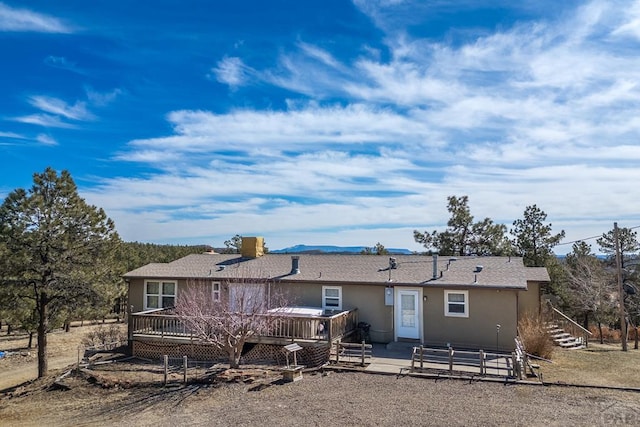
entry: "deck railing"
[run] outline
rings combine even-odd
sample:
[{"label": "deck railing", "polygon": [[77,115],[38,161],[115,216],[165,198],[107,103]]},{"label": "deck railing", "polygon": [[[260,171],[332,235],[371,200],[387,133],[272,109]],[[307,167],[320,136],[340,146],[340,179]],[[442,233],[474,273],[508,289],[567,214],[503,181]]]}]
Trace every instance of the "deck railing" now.
[{"label": "deck railing", "polygon": [[573,337],[578,337],[582,342],[585,347],[588,347],[589,338],[592,334],[589,330],[585,328],[553,306],[549,301],[548,303],[549,313],[551,321],[568,333]]},{"label": "deck railing", "polygon": [[[332,315],[317,317],[288,315],[280,316],[266,314],[264,315],[274,317],[269,330],[259,335],[265,337],[284,338],[323,341],[331,342],[355,331],[358,321],[357,308]],[[169,313],[165,310],[152,310],[132,314],[130,321],[130,340],[136,335],[154,335],[164,338],[181,338],[192,339],[196,338],[185,323],[177,316]]]}]

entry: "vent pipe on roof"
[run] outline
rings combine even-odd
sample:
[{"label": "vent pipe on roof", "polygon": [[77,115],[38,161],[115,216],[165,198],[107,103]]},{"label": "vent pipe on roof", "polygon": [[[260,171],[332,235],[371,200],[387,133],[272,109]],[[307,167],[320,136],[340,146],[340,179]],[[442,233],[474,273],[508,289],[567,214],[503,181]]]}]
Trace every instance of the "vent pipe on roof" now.
[{"label": "vent pipe on roof", "polygon": [[291,256],[292,266],[290,274],[300,274],[299,261],[299,256]]},{"label": "vent pipe on roof", "polygon": [[437,269],[438,265],[438,256],[437,254],[433,254],[433,273],[432,277],[434,280],[438,278],[438,273]]}]

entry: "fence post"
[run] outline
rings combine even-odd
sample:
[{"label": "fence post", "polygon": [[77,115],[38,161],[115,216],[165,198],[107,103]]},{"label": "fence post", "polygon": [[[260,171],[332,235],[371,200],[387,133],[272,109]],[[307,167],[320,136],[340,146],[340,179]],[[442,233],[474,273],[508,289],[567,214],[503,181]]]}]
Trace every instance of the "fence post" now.
[{"label": "fence post", "polygon": [[186,355],[183,356],[183,360],[184,376],[183,381],[186,385],[187,381],[187,376],[188,360]]},{"label": "fence post", "polygon": [[523,378],[523,372],[524,374],[526,364],[523,364],[523,360],[521,355],[520,354],[519,355],[517,349],[516,351],[516,361],[517,365],[514,366],[515,370],[515,376],[520,380],[524,379]]},{"label": "fence post", "polygon": [[481,348],[479,351],[480,365],[480,375],[484,375],[485,373],[485,357],[484,352]]},{"label": "fence post", "polygon": [[449,371],[451,376],[453,369],[453,359],[454,351],[452,347],[449,347]]},{"label": "fence post", "polygon": [[412,348],[411,361],[411,372],[414,372],[415,362],[416,351],[416,347],[414,347]]},{"label": "fence post", "polygon": [[168,355],[164,355],[164,380],[163,382],[165,386],[167,385],[168,375]]},{"label": "fence post", "polygon": [[419,349],[420,359],[420,369],[423,370],[423,357],[424,349],[423,345],[420,345]]},{"label": "fence post", "polygon": [[365,366],[365,342],[366,341],[362,340],[361,345],[362,354],[361,355],[361,366]]},{"label": "fence post", "polygon": [[515,376],[514,373],[513,369],[515,368],[517,362],[516,361],[516,353],[514,352],[512,352],[512,361],[511,366],[508,366],[507,375],[510,376]]}]

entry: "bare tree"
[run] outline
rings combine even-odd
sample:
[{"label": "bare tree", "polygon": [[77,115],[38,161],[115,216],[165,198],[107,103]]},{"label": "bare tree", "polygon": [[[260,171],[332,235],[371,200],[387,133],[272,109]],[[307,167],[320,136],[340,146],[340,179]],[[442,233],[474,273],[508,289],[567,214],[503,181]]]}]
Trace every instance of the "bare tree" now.
[{"label": "bare tree", "polygon": [[174,312],[192,333],[202,342],[211,344],[227,353],[230,367],[237,368],[240,364],[240,360],[245,342],[251,337],[267,334],[273,327],[276,321],[285,315],[278,313],[277,308],[287,306],[287,300],[281,292],[273,290],[270,281],[262,279],[241,279],[224,281],[218,289],[212,288],[215,284],[203,281],[192,281],[186,290],[179,294]]},{"label": "bare tree", "polygon": [[600,335],[601,344],[603,342],[602,331],[602,323],[608,320],[616,307],[616,284],[612,275],[605,267],[601,260],[591,254],[585,253],[578,253],[574,244],[574,254],[569,255],[565,267],[569,286],[572,291],[572,302],[576,309],[582,311],[586,316],[591,315],[597,323]]}]

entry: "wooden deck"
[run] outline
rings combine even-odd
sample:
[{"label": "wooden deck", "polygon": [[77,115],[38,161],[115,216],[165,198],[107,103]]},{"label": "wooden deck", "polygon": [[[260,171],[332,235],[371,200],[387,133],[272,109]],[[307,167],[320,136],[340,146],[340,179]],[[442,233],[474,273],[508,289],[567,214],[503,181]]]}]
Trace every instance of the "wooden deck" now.
[{"label": "wooden deck", "polygon": [[[312,316],[299,316],[293,315],[279,316],[273,321],[273,326],[269,332],[252,338],[247,342],[257,342],[278,344],[289,343],[294,340],[299,341],[325,342],[332,343],[349,335],[356,330],[358,322],[358,313],[356,309],[335,314],[316,317]],[[168,310],[150,310],[144,312],[132,313],[130,317],[129,332],[129,339],[162,340],[178,342],[196,342],[197,338],[181,320],[178,316],[168,313]]]}]

